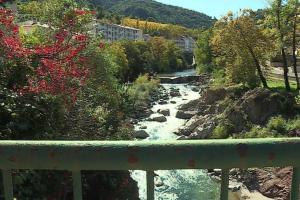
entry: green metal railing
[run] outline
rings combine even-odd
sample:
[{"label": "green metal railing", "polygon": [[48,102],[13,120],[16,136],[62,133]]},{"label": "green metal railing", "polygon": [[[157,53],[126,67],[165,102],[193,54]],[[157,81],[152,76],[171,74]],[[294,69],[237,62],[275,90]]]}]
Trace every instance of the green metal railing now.
[{"label": "green metal railing", "polygon": [[72,171],[73,177],[73,182],[74,200],[82,200],[81,170],[143,170],[147,171],[147,199],[154,200],[154,170],[161,170],[184,169],[207,169],[222,168],[221,194],[220,200],[228,200],[229,169],[234,168],[271,167],[280,167],[293,166],[294,168],[291,195],[291,200],[297,200],[299,196],[300,164],[300,139],[294,138],[289,139],[263,139],[241,140],[213,140],[191,141],[151,142],[135,142],[131,141],[109,142],[40,141],[4,141],[0,142],[0,169],[2,169],[3,176],[5,200],[13,200],[13,188],[11,170],[18,169],[66,170]]}]

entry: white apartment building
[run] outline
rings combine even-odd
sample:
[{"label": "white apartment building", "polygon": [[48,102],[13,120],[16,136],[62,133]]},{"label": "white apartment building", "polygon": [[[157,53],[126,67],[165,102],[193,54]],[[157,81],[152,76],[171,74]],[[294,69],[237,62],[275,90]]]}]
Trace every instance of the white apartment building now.
[{"label": "white apartment building", "polygon": [[96,23],[96,34],[102,34],[103,38],[109,42],[114,42],[120,40],[143,40],[143,34],[142,30],[124,26],[119,25],[115,24],[110,24],[101,22],[97,22],[99,23]]},{"label": "white apartment building", "polygon": [[190,53],[194,52],[195,46],[195,40],[191,37],[186,36],[182,36],[178,38],[174,40],[174,41],[180,49],[186,52],[192,52]]}]

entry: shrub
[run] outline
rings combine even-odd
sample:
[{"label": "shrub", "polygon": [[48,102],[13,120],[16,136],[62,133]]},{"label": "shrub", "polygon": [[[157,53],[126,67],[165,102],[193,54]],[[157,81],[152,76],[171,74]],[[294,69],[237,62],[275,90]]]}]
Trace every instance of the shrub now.
[{"label": "shrub", "polygon": [[62,129],[64,120],[65,110],[64,106],[62,99],[58,97],[54,97],[46,95],[26,95],[22,96],[6,88],[0,88],[0,139],[37,139],[44,138],[50,139],[51,135],[55,133],[57,130]]},{"label": "shrub", "polygon": [[270,131],[274,131],[278,133],[279,134],[283,134],[287,133],[287,122],[283,117],[279,116],[275,117],[274,117],[270,119],[267,125],[267,129]]},{"label": "shrub", "polygon": [[228,138],[231,134],[233,128],[233,124],[228,120],[222,120],[218,126],[213,130],[213,134],[212,134],[211,138],[216,139],[224,139]]},{"label": "shrub", "polygon": [[296,130],[300,130],[300,118],[299,114],[296,118],[288,120],[287,125],[286,124],[288,131]]},{"label": "shrub", "polygon": [[133,84],[129,91],[130,96],[135,106],[139,106],[143,104],[150,98],[150,94],[156,90],[158,89],[159,84],[159,80],[151,78],[148,74],[143,75],[139,76]]},{"label": "shrub", "polygon": [[213,71],[212,76],[213,82],[213,86],[222,86],[222,87],[224,86],[226,82],[225,71],[224,69],[216,69],[214,70]]},{"label": "shrub", "polygon": [[240,137],[245,138],[264,138],[273,137],[275,136],[274,133],[269,131],[268,129],[260,127],[261,126],[255,126],[248,132],[245,133]]}]

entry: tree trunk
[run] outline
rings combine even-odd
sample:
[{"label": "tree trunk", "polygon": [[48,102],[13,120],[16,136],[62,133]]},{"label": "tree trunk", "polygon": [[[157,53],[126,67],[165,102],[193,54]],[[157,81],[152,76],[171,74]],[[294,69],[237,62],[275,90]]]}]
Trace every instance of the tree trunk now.
[{"label": "tree trunk", "polygon": [[289,72],[287,60],[285,50],[282,46],[281,52],[282,54],[283,63],[284,77],[284,79],[287,92],[288,91],[290,91],[291,90],[289,82],[288,73]]},{"label": "tree trunk", "polygon": [[253,59],[258,73],[260,79],[262,83],[264,88],[269,88],[267,82],[267,81],[263,73],[262,68],[251,46],[247,41],[245,38],[245,36],[243,30],[240,28],[237,29],[239,30],[245,44]]},{"label": "tree trunk", "polygon": [[297,39],[296,41],[297,27],[297,13],[298,5],[296,5],[296,10],[294,18],[293,27],[293,66],[296,80],[297,86],[297,90],[299,90],[300,89],[299,76],[298,77],[297,62],[296,47]]},{"label": "tree trunk", "polygon": [[284,46],[284,36],[282,31],[281,22],[281,16],[280,18],[282,4],[282,0],[278,0],[277,3],[277,7],[276,11],[277,17],[277,28],[279,32],[280,35],[281,51],[283,62],[284,77],[285,85],[287,91],[290,91],[290,86],[288,76],[288,65],[285,51]]},{"label": "tree trunk", "polygon": [[250,46],[248,46],[248,48],[251,54],[256,66],[256,68],[258,72],[258,74],[262,83],[264,87],[265,88],[269,88],[265,77],[264,77],[261,66],[258,60],[255,55],[255,54]]}]

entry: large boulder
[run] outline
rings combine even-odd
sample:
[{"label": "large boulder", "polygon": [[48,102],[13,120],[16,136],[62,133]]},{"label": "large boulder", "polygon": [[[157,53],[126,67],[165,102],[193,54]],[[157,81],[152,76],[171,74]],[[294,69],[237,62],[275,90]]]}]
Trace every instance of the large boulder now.
[{"label": "large boulder", "polygon": [[271,117],[279,114],[292,112],[295,102],[293,95],[288,93],[278,92],[274,92],[267,89],[259,88],[250,91],[245,94],[242,98],[238,105],[242,111],[246,114],[248,119],[253,123],[258,124],[262,124],[266,122]]},{"label": "large boulder", "polygon": [[177,134],[180,135],[189,136],[195,129],[206,121],[207,117],[208,116],[200,116],[196,115],[190,119],[185,125],[184,127],[180,128]]},{"label": "large boulder", "polygon": [[199,104],[199,100],[197,99],[198,100],[193,100],[185,104],[179,106],[178,109],[179,110],[186,110],[184,111],[191,110],[197,110],[198,104]]},{"label": "large boulder", "polygon": [[208,89],[203,92],[202,99],[205,104],[213,104],[218,101],[222,100],[226,97],[227,93],[226,89],[222,88],[218,88],[214,89]]},{"label": "large boulder", "polygon": [[149,135],[146,131],[142,130],[139,130],[134,132],[134,137],[138,139],[145,139],[149,137]]},{"label": "large boulder", "polygon": [[150,118],[150,121],[161,122],[166,122],[167,120],[168,119],[164,116],[162,115],[160,116],[155,116]]},{"label": "large boulder", "polygon": [[178,112],[177,110],[176,117],[176,118],[189,120],[190,119],[197,114],[197,111],[185,111],[179,110]]},{"label": "large boulder", "polygon": [[214,129],[217,127],[218,121],[217,117],[216,117],[213,115],[208,115],[203,119],[204,123],[200,124],[189,136],[190,139],[206,139],[210,138],[212,134]]},{"label": "large boulder", "polygon": [[160,110],[159,108],[158,113],[163,115],[166,116],[170,116],[170,109],[164,109]]},{"label": "large boulder", "polygon": [[134,113],[134,118],[139,119],[147,118],[151,116],[152,113],[153,115],[153,111],[149,108],[145,106],[140,107],[136,108],[136,109]]}]

